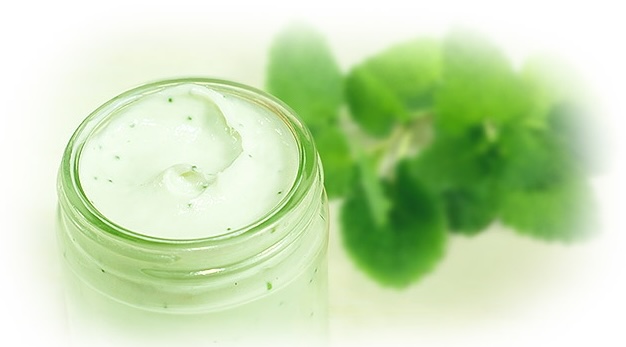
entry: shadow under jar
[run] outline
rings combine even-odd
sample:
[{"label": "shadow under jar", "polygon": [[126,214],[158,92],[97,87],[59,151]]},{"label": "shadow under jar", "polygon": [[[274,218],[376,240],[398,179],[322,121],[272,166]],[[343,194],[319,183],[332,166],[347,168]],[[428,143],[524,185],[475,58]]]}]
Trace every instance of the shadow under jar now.
[{"label": "shadow under jar", "polygon": [[119,95],[96,110],[80,125],[69,141],[62,159],[58,179],[58,239],[67,276],[66,296],[71,339],[74,345],[105,346],[295,346],[324,346],[327,341],[327,274],[328,210],[319,158],[309,132],[293,112],[280,101],[258,90],[226,81],[206,79],[183,79],[157,82],[139,87]]}]

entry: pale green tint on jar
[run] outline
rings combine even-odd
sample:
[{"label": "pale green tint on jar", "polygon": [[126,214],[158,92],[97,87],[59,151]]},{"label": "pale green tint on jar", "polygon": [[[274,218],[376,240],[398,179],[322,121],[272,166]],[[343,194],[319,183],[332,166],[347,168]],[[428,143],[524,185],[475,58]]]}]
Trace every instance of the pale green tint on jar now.
[{"label": "pale green tint on jar", "polygon": [[[327,326],[327,276],[326,253],[328,238],[328,213],[320,162],[309,132],[287,106],[263,92],[229,82],[205,79],[186,79],[158,82],[133,89],[109,101],[89,116],[79,127],[70,140],[63,157],[58,179],[58,237],[65,264],[68,269],[68,306],[71,329],[77,344],[89,341],[94,346],[147,345],[206,345],[210,346],[321,345],[325,341]],[[193,221],[194,232],[176,237],[175,228],[152,233],[148,223],[128,226],[111,219],[86,192],[81,182],[97,175],[82,161],[82,155],[97,148],[101,130],[108,124],[116,124],[115,117],[146,96],[163,96],[170,90],[186,93],[187,88],[204,88],[230,98],[246,101],[249,109],[259,108],[260,117],[270,117],[279,124],[276,136],[283,136],[287,148],[293,142],[293,161],[287,151],[284,171],[294,173],[272,184],[287,186],[279,188],[271,202],[260,201],[266,211],[254,210],[250,221],[229,227],[222,224],[202,235],[199,219]],[[217,169],[226,176],[230,160],[197,164],[185,161],[166,166],[173,178],[184,177],[183,181],[167,181],[182,200],[201,195]],[[264,155],[234,123],[224,127],[227,142],[232,140],[235,146],[223,149],[234,157]],[[253,193],[244,203],[231,205],[220,213],[235,209],[232,221],[245,220],[246,204],[256,207]],[[245,179],[257,179],[259,186],[268,185],[268,172],[255,176],[253,165],[247,167]],[[132,201],[129,213],[136,213],[136,201]],[[129,132],[123,132],[126,141],[134,141]],[[130,203],[130,199],[120,199],[119,206]],[[208,120],[224,126],[221,119]],[[222,109],[228,124],[228,110]],[[200,145],[210,145],[211,141],[200,141]],[[161,217],[159,225],[169,221]],[[154,211],[161,216],[168,211]],[[261,140],[271,132],[259,135]],[[174,221],[174,226],[186,222]]]}]

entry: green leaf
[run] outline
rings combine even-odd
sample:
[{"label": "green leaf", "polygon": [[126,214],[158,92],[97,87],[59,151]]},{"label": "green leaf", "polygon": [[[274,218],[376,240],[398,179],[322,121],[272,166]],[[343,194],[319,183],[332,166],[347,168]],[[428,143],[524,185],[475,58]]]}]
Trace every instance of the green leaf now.
[{"label": "green leaf", "polygon": [[402,104],[394,94],[365,68],[355,68],[348,76],[346,80],[346,95],[350,108],[352,116],[361,127],[369,133],[376,136],[383,136],[388,134],[396,123],[408,118],[408,115]]},{"label": "green leaf", "polygon": [[340,70],[326,41],[323,36],[311,27],[301,24],[292,24],[279,33],[274,40],[270,50],[266,84],[268,91],[292,107],[309,127],[321,127],[336,122],[339,107],[343,100],[343,81]]},{"label": "green leaf", "polygon": [[347,197],[341,210],[340,218],[344,245],[350,255],[362,270],[383,285],[398,287],[404,287],[414,282],[433,269],[444,253],[446,240],[445,224],[442,211],[436,201],[420,183],[411,178],[406,165],[399,165],[395,179],[384,183],[385,195],[394,203],[389,212],[388,224],[378,226],[370,213],[365,190],[359,180],[355,180],[355,187]]},{"label": "green leaf", "polygon": [[351,156],[347,138],[338,126],[329,126],[323,131],[316,132],[315,137],[316,146],[321,158],[324,171],[324,184],[329,198],[343,197],[349,188],[354,169],[354,162]]},{"label": "green leaf", "polygon": [[518,126],[503,132],[501,143],[503,160],[505,164],[500,179],[503,195],[502,199],[501,216],[504,223],[514,228],[520,233],[547,240],[573,241],[585,238],[593,232],[595,208],[592,193],[579,162],[550,129],[531,129]]},{"label": "green leaf", "polygon": [[514,228],[517,232],[546,240],[568,242],[578,241],[586,238],[595,232],[597,227],[595,219],[596,212],[591,188],[583,177],[572,171],[567,177],[542,188],[511,190],[507,191],[504,197],[501,212],[502,222]]},{"label": "green leaf", "polygon": [[436,126],[439,131],[451,134],[459,134],[464,132],[469,128],[488,123],[496,129],[511,120],[525,115],[529,108],[529,97],[524,85],[519,77],[513,70],[507,58],[493,45],[485,39],[477,35],[455,32],[446,38],[443,51],[443,80],[440,89],[436,90],[435,101]]},{"label": "green leaf", "polygon": [[394,124],[409,121],[415,117],[415,112],[432,104],[432,93],[441,76],[441,61],[439,44],[435,40],[419,39],[406,42],[392,47],[370,58],[350,71],[346,81],[346,97],[354,119],[368,132],[373,135],[382,136],[389,134]]},{"label": "green leaf", "polygon": [[496,145],[488,141],[487,137],[481,129],[475,129],[462,136],[437,136],[432,144],[411,161],[411,174],[422,182],[435,194],[442,200],[451,231],[469,235],[473,235],[483,230],[497,217],[500,197],[497,179],[502,166],[502,159]]}]

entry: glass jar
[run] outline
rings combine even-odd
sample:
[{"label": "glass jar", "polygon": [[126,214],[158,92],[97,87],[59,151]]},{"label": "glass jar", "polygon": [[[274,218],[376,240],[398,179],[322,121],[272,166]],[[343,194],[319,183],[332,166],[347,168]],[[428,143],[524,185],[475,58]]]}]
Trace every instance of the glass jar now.
[{"label": "glass jar", "polygon": [[[327,337],[327,273],[326,254],[328,238],[328,212],[320,161],[310,134],[294,112],[274,97],[255,89],[230,82],[207,79],[183,79],[152,83],[126,92],[109,101],[92,113],[78,128],[71,138],[63,155],[58,178],[58,239],[67,275],[67,304],[71,338],[76,345],[103,346],[177,345],[236,346],[263,345],[282,346],[317,346],[325,344]],[[160,239],[126,229],[112,222],[93,205],[82,189],[78,169],[84,143],[121,109],[144,95],[183,83],[195,83],[228,94],[236,95],[270,111],[290,129],[296,141],[299,157],[297,176],[291,188],[277,206],[260,219],[246,227],[216,236],[188,240]]]}]

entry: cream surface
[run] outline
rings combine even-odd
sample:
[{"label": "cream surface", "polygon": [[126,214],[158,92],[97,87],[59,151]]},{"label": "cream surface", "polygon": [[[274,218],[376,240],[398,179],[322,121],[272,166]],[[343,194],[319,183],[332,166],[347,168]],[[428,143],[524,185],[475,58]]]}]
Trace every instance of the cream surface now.
[{"label": "cream surface", "polygon": [[298,168],[298,151],[294,136],[282,120],[267,108],[238,96],[219,92],[199,84],[188,83],[167,88],[145,95],[117,111],[87,140],[80,156],[79,167],[79,179],[86,196],[97,209],[112,222],[140,234],[167,239],[195,239],[228,233],[257,221],[277,205],[294,183]]}]

